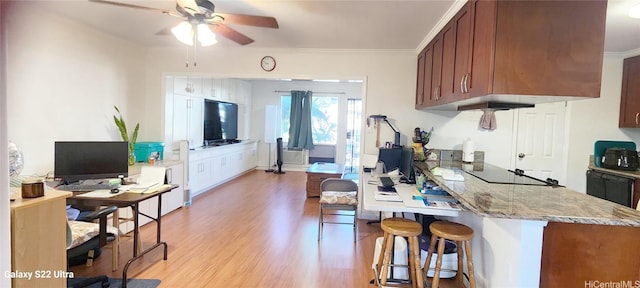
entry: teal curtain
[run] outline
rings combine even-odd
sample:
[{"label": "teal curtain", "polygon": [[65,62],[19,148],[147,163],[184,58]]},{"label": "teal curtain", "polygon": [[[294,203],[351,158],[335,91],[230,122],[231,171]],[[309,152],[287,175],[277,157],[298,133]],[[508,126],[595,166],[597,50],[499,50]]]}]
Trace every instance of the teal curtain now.
[{"label": "teal curtain", "polygon": [[291,91],[291,109],[290,118],[289,135],[288,148],[293,149],[314,149],[312,138],[311,108],[312,92],[310,91],[295,91]]}]

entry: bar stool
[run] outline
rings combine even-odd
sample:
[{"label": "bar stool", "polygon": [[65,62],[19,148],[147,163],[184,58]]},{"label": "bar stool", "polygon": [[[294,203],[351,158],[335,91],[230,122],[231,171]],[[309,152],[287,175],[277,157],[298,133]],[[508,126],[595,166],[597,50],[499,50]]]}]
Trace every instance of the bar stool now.
[{"label": "bar stool", "polygon": [[[476,288],[472,258],[472,253],[470,243],[474,233],[472,229],[464,225],[447,221],[437,221],[430,224],[429,228],[432,234],[431,240],[426,260],[424,266],[425,280],[430,265],[433,252],[434,252],[436,241],[439,241],[438,245],[436,265],[431,287],[437,288],[438,286],[445,244],[445,239],[456,241],[458,258],[457,260],[458,270],[455,277],[458,284],[464,286],[463,254],[466,253],[468,273],[468,279],[471,288]],[[464,243],[464,250],[462,247]]]},{"label": "bar stool", "polygon": [[[376,273],[375,278],[379,285],[384,286],[387,284],[387,274],[391,266],[391,254],[394,247],[394,242],[395,236],[408,237],[409,260],[408,263],[410,273],[408,273],[413,287],[423,288],[424,284],[420,262],[420,252],[418,236],[422,234],[422,225],[416,221],[407,219],[394,217],[381,220],[381,227],[384,232],[381,251],[375,271]],[[376,272],[381,268],[381,274]]]}]

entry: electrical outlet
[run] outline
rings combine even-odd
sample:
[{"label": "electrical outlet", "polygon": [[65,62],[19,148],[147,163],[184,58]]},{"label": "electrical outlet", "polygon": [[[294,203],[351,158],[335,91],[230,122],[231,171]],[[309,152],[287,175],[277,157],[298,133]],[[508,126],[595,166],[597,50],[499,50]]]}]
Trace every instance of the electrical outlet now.
[{"label": "electrical outlet", "polygon": [[443,161],[452,161],[453,159],[453,150],[441,150],[440,153],[440,160]]}]

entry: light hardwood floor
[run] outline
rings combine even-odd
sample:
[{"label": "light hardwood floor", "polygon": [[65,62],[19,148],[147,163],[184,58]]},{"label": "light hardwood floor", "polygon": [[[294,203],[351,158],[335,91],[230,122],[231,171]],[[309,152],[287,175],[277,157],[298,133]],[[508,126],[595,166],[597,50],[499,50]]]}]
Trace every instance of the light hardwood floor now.
[{"label": "light hardwood floor", "polygon": [[[383,235],[378,224],[367,225],[365,220],[359,220],[357,241],[354,245],[351,225],[325,224],[322,241],[317,242],[318,214],[318,198],[305,198],[306,176],[304,172],[289,172],[280,175],[256,170],[196,197],[191,207],[183,207],[163,217],[162,226],[162,239],[168,243],[168,260],[162,261],[162,249],[158,249],[131,265],[128,278],[161,279],[161,287],[374,287],[368,283],[374,278],[371,269],[375,239]],[[70,267],[77,278],[104,274],[114,278],[122,278],[122,268],[131,255],[132,248],[131,239],[122,237],[119,271],[111,272],[111,249],[103,249],[103,253],[91,267],[80,266]],[[144,245],[148,247],[155,240],[155,224],[151,223],[140,228]]]}]

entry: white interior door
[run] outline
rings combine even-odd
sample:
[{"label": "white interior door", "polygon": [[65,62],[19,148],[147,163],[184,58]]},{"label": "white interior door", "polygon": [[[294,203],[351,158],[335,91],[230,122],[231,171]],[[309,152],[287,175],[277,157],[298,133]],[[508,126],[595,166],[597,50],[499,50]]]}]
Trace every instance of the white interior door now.
[{"label": "white interior door", "polygon": [[517,138],[514,159],[514,167],[525,171],[525,174],[534,177],[545,180],[551,178],[559,181],[560,185],[566,183],[565,179],[564,162],[564,148],[565,138],[564,134],[565,126],[565,102],[537,104],[535,108],[527,109],[518,109],[516,113],[518,121],[517,128]]}]

